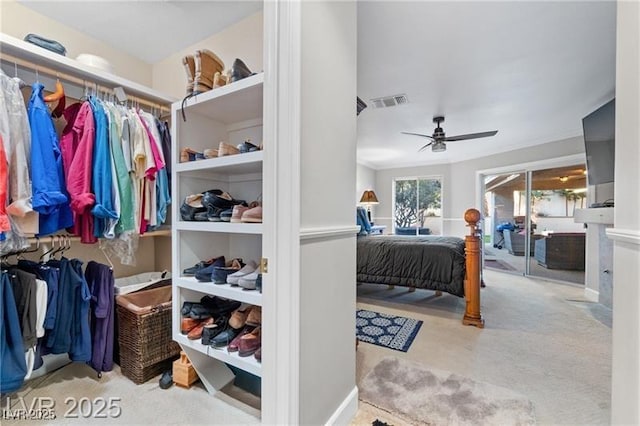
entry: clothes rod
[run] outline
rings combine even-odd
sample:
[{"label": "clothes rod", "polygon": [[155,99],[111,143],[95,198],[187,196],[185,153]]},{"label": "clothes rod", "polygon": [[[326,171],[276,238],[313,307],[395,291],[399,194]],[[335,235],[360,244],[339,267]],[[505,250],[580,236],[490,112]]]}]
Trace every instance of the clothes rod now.
[{"label": "clothes rod", "polygon": [[[81,241],[80,237],[63,234],[56,234],[52,235],[49,235],[37,238],[33,237],[28,238],[28,243],[33,244],[39,243],[42,244],[50,243],[52,238],[57,242],[62,239],[62,240],[66,239],[71,242],[79,242]],[[141,238],[154,237],[171,237],[171,230],[164,227],[158,230],[150,231],[137,236]]]},{"label": "clothes rod", "polygon": [[[79,78],[53,69],[48,67],[39,65],[29,61],[18,58],[14,56],[2,53],[0,57],[0,61],[33,71],[39,74],[44,74],[76,85],[85,89],[92,89],[96,88],[98,92],[115,94],[114,89],[103,85],[99,85],[90,80]],[[127,94],[128,102],[145,105],[149,107],[157,109],[161,111],[168,110],[169,108],[160,103],[149,101],[139,97]]]}]

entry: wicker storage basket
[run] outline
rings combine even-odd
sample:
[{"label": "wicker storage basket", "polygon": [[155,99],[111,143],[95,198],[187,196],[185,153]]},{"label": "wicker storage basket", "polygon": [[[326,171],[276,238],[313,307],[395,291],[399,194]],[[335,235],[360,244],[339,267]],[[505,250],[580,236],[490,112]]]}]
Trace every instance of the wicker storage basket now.
[{"label": "wicker storage basket", "polygon": [[172,314],[171,310],[172,304],[171,300],[172,290],[170,285],[153,289],[141,291],[116,297],[118,320],[118,339],[120,350],[120,364],[122,373],[137,384],[141,384],[171,367],[171,363],[180,353],[179,345],[172,340]]}]

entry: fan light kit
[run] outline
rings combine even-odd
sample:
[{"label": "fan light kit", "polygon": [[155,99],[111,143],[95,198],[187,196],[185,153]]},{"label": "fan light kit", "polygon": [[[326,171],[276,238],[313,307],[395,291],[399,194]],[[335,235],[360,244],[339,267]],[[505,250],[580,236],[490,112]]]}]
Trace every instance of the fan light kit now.
[{"label": "fan light kit", "polygon": [[446,137],[444,131],[439,124],[445,121],[444,116],[436,116],[432,120],[437,126],[432,135],[409,132],[400,132],[404,134],[418,136],[432,139],[432,141],[420,148],[419,151],[420,152],[431,146],[432,152],[442,152],[446,151],[446,142],[450,142],[495,136],[498,130],[485,132],[468,134],[455,136]]}]

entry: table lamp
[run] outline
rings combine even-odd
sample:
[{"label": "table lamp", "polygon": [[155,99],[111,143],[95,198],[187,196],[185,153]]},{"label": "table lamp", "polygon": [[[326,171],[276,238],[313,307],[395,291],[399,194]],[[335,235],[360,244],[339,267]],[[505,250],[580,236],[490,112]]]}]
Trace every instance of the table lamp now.
[{"label": "table lamp", "polygon": [[367,206],[367,211],[369,222],[372,222],[371,215],[371,205],[375,205],[380,203],[379,202],[374,191],[372,190],[365,190],[361,198],[360,203]]}]

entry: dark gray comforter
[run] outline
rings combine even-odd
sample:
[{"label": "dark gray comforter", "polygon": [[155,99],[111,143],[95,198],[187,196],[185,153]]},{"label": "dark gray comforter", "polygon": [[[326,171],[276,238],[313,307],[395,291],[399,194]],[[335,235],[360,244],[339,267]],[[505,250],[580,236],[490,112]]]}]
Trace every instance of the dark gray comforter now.
[{"label": "dark gray comforter", "polygon": [[434,290],[440,290],[460,297],[464,296],[465,257],[464,253],[465,247],[463,238],[450,237],[428,236],[424,237],[380,236],[357,237],[357,283],[370,283],[405,286]]}]

